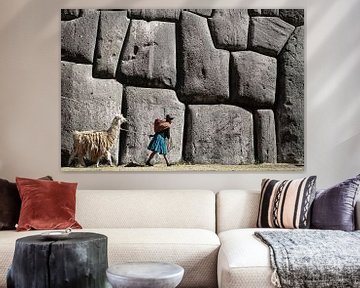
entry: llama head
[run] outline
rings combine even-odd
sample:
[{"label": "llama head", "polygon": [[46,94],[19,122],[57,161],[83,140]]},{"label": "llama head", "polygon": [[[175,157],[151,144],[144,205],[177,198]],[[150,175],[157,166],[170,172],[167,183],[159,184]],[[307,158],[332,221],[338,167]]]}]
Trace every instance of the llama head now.
[{"label": "llama head", "polygon": [[125,117],[121,114],[119,116],[115,116],[113,120],[112,124],[118,126],[116,125],[121,125],[122,123],[126,123],[127,121]]}]

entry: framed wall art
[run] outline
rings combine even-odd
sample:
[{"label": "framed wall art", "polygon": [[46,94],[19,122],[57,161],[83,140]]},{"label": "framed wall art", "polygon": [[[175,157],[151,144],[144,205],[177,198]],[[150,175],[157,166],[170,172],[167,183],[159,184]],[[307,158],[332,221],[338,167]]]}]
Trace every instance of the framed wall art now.
[{"label": "framed wall art", "polygon": [[209,170],[214,171],[303,170],[304,164],[304,9],[119,9],[61,9],[61,165],[63,171],[154,171]]}]

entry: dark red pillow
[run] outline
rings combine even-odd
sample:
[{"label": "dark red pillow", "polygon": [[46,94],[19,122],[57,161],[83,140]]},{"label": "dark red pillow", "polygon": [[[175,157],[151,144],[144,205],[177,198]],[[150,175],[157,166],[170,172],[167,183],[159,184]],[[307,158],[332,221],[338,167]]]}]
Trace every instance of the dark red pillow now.
[{"label": "dark red pillow", "polygon": [[31,230],[52,229],[81,228],[80,224],[75,219],[75,207],[76,205],[75,198],[77,183],[69,183],[53,181],[22,178],[16,177],[16,184],[22,201],[17,231]]}]

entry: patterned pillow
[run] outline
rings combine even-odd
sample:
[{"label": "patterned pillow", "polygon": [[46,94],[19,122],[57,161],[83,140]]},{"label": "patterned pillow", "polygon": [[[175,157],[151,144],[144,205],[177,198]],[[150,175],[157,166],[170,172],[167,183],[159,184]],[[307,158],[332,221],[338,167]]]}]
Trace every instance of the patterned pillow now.
[{"label": "patterned pillow", "polygon": [[261,187],[261,195],[257,223],[257,227],[270,228],[286,228],[290,229],[297,228],[308,228],[310,224],[310,207],[314,198],[316,187],[316,176],[311,176],[302,179],[286,180],[282,181],[267,179],[263,179]]}]

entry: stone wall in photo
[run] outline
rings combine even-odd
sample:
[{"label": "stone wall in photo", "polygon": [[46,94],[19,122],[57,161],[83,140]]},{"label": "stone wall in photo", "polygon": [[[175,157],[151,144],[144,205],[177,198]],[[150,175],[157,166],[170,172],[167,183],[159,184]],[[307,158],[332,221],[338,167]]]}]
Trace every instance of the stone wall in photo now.
[{"label": "stone wall in photo", "polygon": [[122,131],[111,153],[116,164],[126,164],[130,162],[144,163],[148,155],[147,146],[155,118],[164,118],[167,113],[175,116],[171,130],[172,148],[168,156],[172,163],[209,164],[225,164],[288,163],[304,165],[304,9],[131,9],[127,10],[85,9],[62,9],[61,16],[61,162],[66,167],[72,147],[72,130],[101,130],[109,128],[113,118],[121,113],[129,120],[123,127],[129,131]]}]

